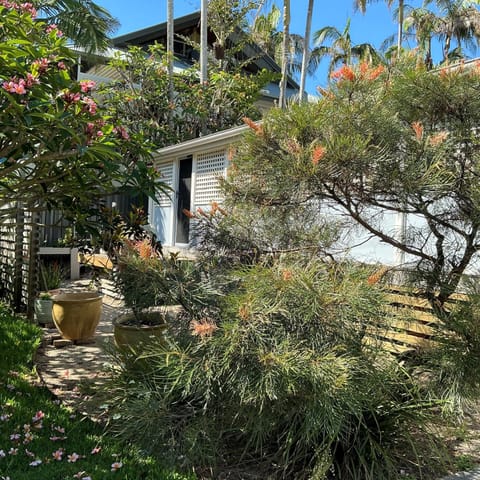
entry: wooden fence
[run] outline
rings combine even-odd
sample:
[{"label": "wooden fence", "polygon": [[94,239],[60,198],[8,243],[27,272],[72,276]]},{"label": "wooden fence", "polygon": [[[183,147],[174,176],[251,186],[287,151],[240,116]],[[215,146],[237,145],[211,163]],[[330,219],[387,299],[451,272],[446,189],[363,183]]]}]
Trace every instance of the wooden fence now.
[{"label": "wooden fence", "polygon": [[33,214],[25,210],[20,202],[9,208],[9,216],[0,225],[0,298],[13,307],[16,312],[21,312],[31,317],[33,313],[33,304],[38,278],[39,219],[38,214]]}]

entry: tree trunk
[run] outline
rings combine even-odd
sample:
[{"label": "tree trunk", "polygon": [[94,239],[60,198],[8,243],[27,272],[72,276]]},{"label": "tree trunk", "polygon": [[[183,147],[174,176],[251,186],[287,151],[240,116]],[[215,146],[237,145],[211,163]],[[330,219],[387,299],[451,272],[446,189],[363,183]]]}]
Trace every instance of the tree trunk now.
[{"label": "tree trunk", "polygon": [[302,60],[299,97],[299,104],[303,101],[305,93],[305,88],[307,69],[308,64],[310,57],[310,37],[312,17],[314,0],[309,0],[308,8],[307,13],[305,33],[304,42],[304,46]]},{"label": "tree trunk", "polygon": [[404,10],[404,0],[399,0],[398,5],[398,29],[397,36],[398,34],[397,43],[397,58],[399,57],[401,53],[402,43],[403,32]]},{"label": "tree trunk", "polygon": [[207,24],[208,2],[207,0],[201,0],[201,7],[200,44],[201,48],[200,55],[200,80],[203,85],[208,79],[207,62],[208,49],[207,38]]},{"label": "tree trunk", "polygon": [[286,93],[287,77],[288,55],[289,32],[290,16],[290,0],[284,0],[283,7],[283,29],[282,52],[282,74],[280,83],[279,102],[279,107],[283,109],[286,105]]},{"label": "tree trunk", "polygon": [[[173,105],[174,101],[173,74],[174,50],[174,0],[168,0],[167,7],[167,45],[168,71],[168,98],[170,105]],[[172,128],[172,117],[171,113],[169,115],[169,123]],[[173,112],[172,110],[169,111]]]},{"label": "tree trunk", "polygon": [[[208,0],[201,0],[201,10],[200,33],[200,81],[202,88],[205,88],[208,78]],[[207,133],[206,118],[203,117],[200,121],[200,130],[199,135],[202,136]]]}]

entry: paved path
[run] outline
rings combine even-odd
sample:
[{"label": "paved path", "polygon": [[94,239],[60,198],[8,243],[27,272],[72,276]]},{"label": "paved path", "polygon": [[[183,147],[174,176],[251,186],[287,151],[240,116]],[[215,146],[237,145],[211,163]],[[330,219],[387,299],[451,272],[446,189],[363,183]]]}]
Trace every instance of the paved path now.
[{"label": "paved path", "polygon": [[[88,389],[88,383],[100,384],[106,377],[105,368],[109,358],[104,347],[113,342],[113,320],[122,310],[122,303],[106,295],[103,300],[101,318],[93,338],[90,342],[78,344],[70,342],[59,348],[55,347],[53,341],[61,338],[56,329],[44,329],[44,341],[36,356],[36,368],[41,381],[45,386],[65,404],[77,407],[84,397],[83,392]],[[64,291],[84,289],[88,282],[79,280]]]},{"label": "paved path", "polygon": [[444,478],[443,480],[480,480],[480,468],[477,469],[471,472],[464,472],[455,474]]}]

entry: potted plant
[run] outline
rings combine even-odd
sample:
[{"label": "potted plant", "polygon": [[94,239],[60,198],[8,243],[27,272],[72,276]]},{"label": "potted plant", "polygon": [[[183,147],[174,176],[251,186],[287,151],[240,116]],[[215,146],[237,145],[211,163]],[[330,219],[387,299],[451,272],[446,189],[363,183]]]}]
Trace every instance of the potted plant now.
[{"label": "potted plant", "polygon": [[52,295],[48,292],[40,292],[37,296],[34,301],[34,307],[35,319],[38,324],[48,327],[53,326],[52,309]]},{"label": "potted plant", "polygon": [[117,255],[118,260],[114,275],[114,280],[119,291],[129,312],[122,315],[114,320],[114,337],[116,346],[122,349],[126,347],[137,350],[154,340],[163,341],[168,320],[177,310],[171,306],[175,303],[169,284],[169,280],[172,269],[172,262],[170,258],[165,258],[162,253],[149,238],[135,241],[128,241],[123,244]]},{"label": "potted plant", "polygon": [[56,261],[47,263],[41,262],[39,270],[40,274],[40,291],[34,301],[34,308],[35,318],[38,324],[48,327],[53,326],[52,307],[52,296],[56,293],[58,293],[57,289],[59,288],[64,277],[64,272],[60,264]]}]

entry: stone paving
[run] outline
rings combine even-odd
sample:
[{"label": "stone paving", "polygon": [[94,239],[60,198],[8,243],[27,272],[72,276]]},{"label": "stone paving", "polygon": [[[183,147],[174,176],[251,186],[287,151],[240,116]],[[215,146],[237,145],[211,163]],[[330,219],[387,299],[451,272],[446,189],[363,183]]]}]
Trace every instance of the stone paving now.
[{"label": "stone paving", "polygon": [[[111,297],[104,295],[101,318],[93,339],[84,343],[78,343],[62,340],[55,328],[45,328],[43,345],[36,354],[36,368],[41,381],[49,390],[66,404],[74,406],[78,403],[81,396],[81,385],[85,386],[88,382],[99,384],[106,378],[105,368],[109,358],[104,347],[113,341],[113,319],[122,312],[122,302]],[[86,289],[88,281],[78,281],[63,291]]]},{"label": "stone paving", "polygon": [[463,472],[452,475],[444,478],[443,480],[480,480],[480,468],[470,472]]}]

